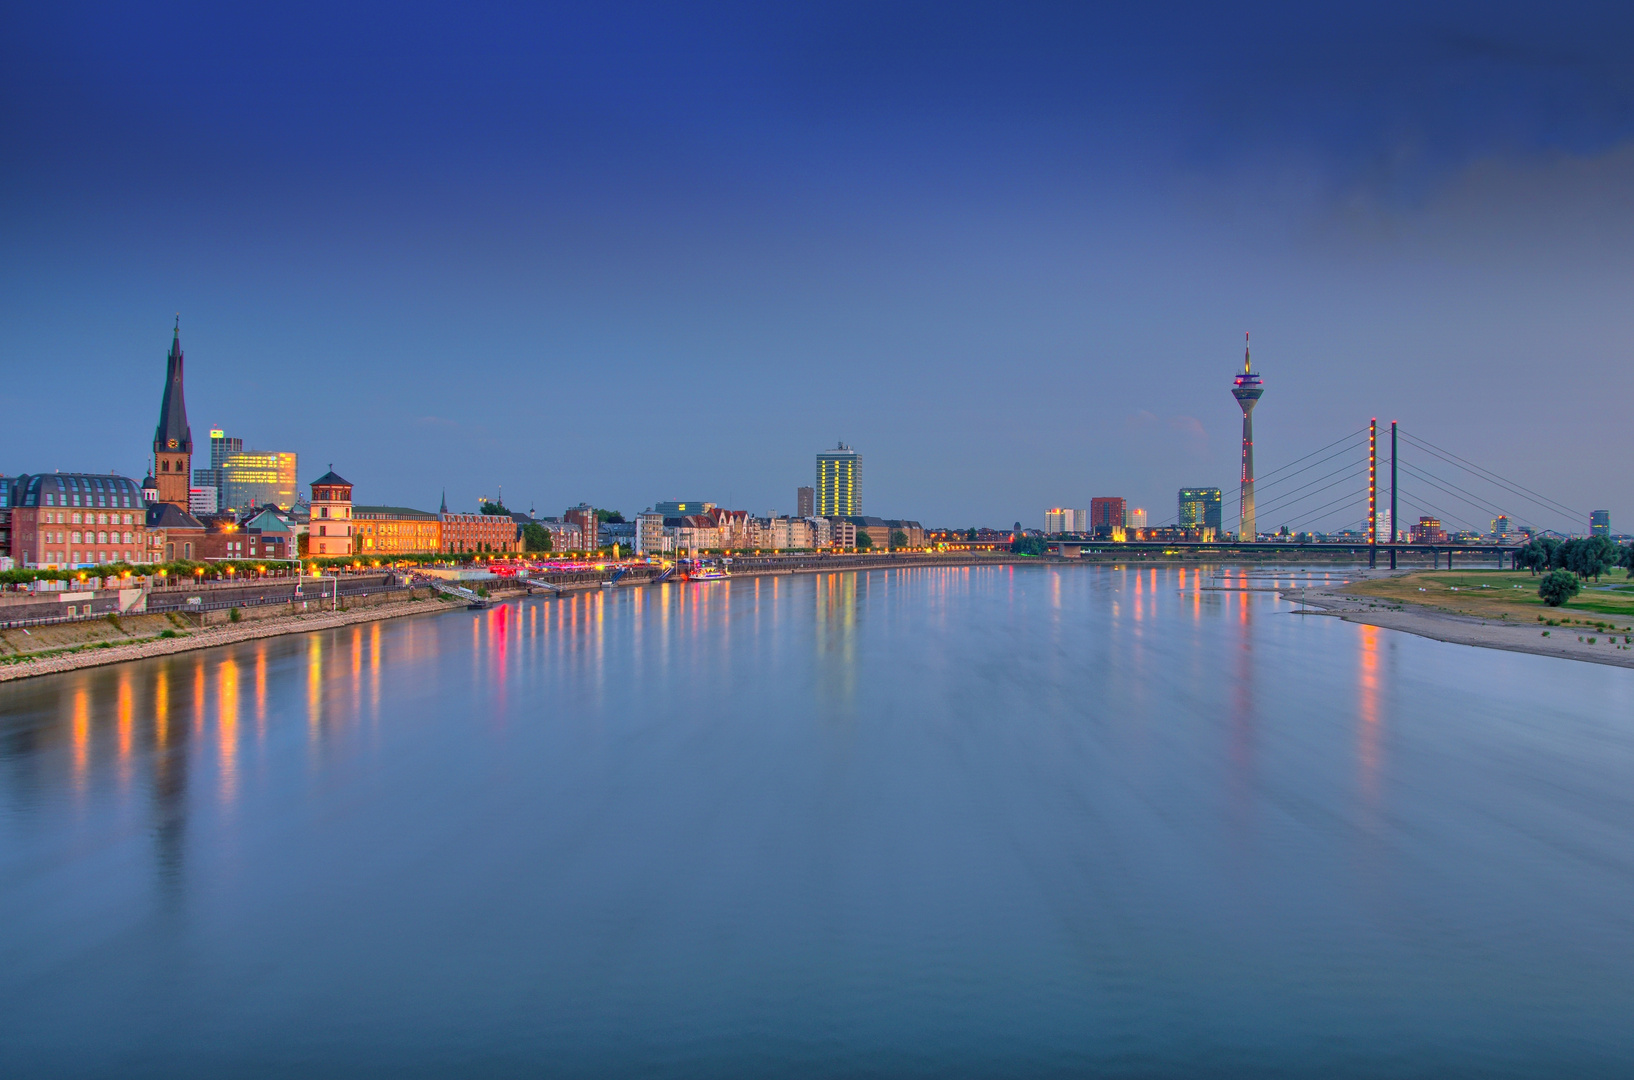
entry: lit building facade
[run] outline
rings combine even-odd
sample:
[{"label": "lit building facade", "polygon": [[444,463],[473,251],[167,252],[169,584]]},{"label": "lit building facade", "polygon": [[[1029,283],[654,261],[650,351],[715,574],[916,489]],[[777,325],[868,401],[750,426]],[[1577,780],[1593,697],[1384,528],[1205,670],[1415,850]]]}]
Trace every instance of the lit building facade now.
[{"label": "lit building facade", "polygon": [[1091,500],[1088,531],[1099,534],[1103,530],[1121,529],[1127,527],[1127,503],[1124,497],[1096,497]]},{"label": "lit building facade", "polygon": [[1204,528],[1211,529],[1218,535],[1221,525],[1221,514],[1222,492],[1218,487],[1204,488],[1183,488],[1179,489],[1177,527],[1183,529]]},{"label": "lit building facade", "polygon": [[595,509],[586,503],[582,503],[564,512],[564,520],[579,527],[584,550],[593,551],[599,547],[599,517]]},{"label": "lit building facade", "polygon": [[294,505],[297,494],[298,456],[292,452],[242,450],[227,455],[220,468],[221,482],[221,507],[237,509],[274,505],[287,509]]},{"label": "lit building facade", "polygon": [[50,473],[18,476],[10,485],[4,501],[10,509],[8,554],[20,568],[68,568],[113,563],[148,562],[147,509],[136,481],[113,474]]},{"label": "lit building facade", "polygon": [[1148,527],[1148,512],[1142,508],[1135,508],[1128,511],[1128,528],[1144,529]]},{"label": "lit building facade", "polygon": [[317,557],[339,557],[353,554],[352,484],[337,475],[332,469],[311,483],[310,518],[308,537],[308,554]]},{"label": "lit building facade", "polygon": [[1449,538],[1447,533],[1438,519],[1428,516],[1421,516],[1418,523],[1409,528],[1409,542],[1417,544],[1446,543]]},{"label": "lit building facade", "polygon": [[1084,532],[1088,528],[1091,515],[1089,511],[1083,509],[1063,508],[1051,508],[1046,510],[1044,531],[1046,535]]},{"label": "lit building facade", "polygon": [[1609,537],[1611,533],[1609,510],[1593,510],[1590,516],[1590,537]]},{"label": "lit building facade", "polygon": [[437,514],[405,507],[353,505],[352,514],[356,553],[367,556],[387,556],[436,553],[442,550],[440,521]]},{"label": "lit building facade", "polygon": [[513,553],[521,550],[520,530],[515,520],[508,514],[456,513],[448,511],[444,501],[438,515],[440,549],[447,553]]},{"label": "lit building facade", "polygon": [[816,515],[826,517],[853,517],[861,514],[861,458],[858,452],[841,443],[835,449],[818,453],[816,457]]}]

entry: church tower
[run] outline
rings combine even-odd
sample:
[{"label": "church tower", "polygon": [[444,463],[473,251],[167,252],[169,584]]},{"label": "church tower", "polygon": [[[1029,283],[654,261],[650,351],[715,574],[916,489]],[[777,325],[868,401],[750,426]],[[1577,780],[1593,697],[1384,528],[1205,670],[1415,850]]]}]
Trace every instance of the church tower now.
[{"label": "church tower", "polygon": [[152,475],[156,482],[160,501],[174,505],[184,512],[189,510],[190,465],[193,446],[185,408],[183,380],[183,355],[179,342],[179,315],[172,346],[167,359],[167,373],[159,420],[153,445],[154,457]]}]

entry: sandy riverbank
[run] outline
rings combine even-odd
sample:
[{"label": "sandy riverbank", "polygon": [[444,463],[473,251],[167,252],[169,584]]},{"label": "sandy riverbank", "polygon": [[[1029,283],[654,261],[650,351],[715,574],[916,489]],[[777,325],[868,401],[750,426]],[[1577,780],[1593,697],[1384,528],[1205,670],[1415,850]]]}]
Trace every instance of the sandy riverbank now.
[{"label": "sandy riverbank", "polygon": [[[1280,590],[1285,598],[1307,606],[1307,616],[1337,616],[1347,621],[1403,631],[1439,641],[1634,668],[1634,648],[1619,648],[1623,634],[1610,635],[1577,626],[1546,627],[1429,610],[1407,603],[1387,602],[1379,597],[1356,593],[1343,586],[1315,586]],[[1403,572],[1357,570],[1356,583],[1369,578],[1396,576]]]}]

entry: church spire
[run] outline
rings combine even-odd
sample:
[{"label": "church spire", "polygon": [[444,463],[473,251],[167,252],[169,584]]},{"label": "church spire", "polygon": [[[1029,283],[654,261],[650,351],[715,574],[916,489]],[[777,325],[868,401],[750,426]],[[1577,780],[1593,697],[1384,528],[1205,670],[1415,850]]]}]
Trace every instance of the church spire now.
[{"label": "church spire", "polygon": [[446,501],[446,489],[443,489],[440,511],[441,514],[446,515],[448,512]]},{"label": "church spire", "polygon": [[179,317],[178,313],[172,347],[167,358],[167,376],[161,404],[161,412],[154,440],[154,453],[166,452],[191,454],[192,444],[190,429],[186,415],[184,393],[184,356],[179,341]]}]

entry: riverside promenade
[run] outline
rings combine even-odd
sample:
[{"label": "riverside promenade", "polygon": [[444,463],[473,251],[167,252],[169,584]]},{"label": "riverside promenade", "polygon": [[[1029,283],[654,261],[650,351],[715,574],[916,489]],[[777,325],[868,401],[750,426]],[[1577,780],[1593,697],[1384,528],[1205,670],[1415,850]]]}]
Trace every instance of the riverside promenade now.
[{"label": "riverside promenade", "polygon": [[[0,682],[154,657],[280,635],[324,630],[355,623],[448,610],[431,588],[398,583],[388,576],[374,574],[306,581],[307,594],[301,599],[288,595],[294,583],[241,584],[201,590],[207,600],[192,607],[167,601],[160,610],[121,615],[116,611],[0,630]],[[888,553],[841,555],[746,556],[733,558],[732,575],[737,577],[939,567],[1003,565],[1018,563],[1076,565],[1080,560],[1005,554]],[[616,571],[566,570],[534,574],[534,580],[550,583],[563,593],[602,588]],[[497,601],[534,593],[525,582],[503,577],[484,583]],[[650,585],[659,574],[657,566],[624,575],[615,587],[623,589]],[[338,595],[318,589],[338,581]]]}]

